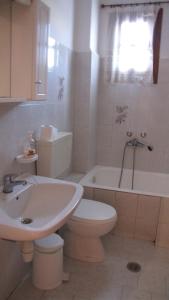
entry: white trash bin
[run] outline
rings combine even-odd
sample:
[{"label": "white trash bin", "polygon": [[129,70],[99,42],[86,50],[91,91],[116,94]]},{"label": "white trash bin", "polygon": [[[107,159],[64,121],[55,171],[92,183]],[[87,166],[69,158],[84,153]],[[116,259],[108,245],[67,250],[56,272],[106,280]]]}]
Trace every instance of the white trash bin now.
[{"label": "white trash bin", "polygon": [[45,238],[37,240],[34,243],[34,249],[33,270],[32,279],[34,286],[40,289],[45,290],[53,289],[60,285],[62,283],[63,271],[63,248],[64,242],[62,238],[58,235],[56,234],[51,234]]}]

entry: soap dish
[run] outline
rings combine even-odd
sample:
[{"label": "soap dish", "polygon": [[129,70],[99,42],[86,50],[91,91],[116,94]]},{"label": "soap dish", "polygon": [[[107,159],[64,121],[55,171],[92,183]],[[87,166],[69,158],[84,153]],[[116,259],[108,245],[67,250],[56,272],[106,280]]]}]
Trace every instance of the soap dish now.
[{"label": "soap dish", "polygon": [[28,157],[25,157],[24,154],[23,154],[16,156],[17,163],[18,162],[22,164],[25,164],[32,163],[38,160],[38,154],[35,154]]}]

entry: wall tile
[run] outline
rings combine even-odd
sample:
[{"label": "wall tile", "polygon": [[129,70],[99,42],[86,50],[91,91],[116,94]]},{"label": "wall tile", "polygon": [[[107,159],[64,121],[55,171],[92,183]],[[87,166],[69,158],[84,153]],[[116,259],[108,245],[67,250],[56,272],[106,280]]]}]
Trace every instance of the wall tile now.
[{"label": "wall tile", "polygon": [[89,166],[89,161],[88,150],[87,152],[85,148],[83,151],[83,152],[78,151],[80,152],[73,151],[73,167],[74,171],[78,172],[82,172],[86,173],[85,172],[89,171],[90,167]]},{"label": "wall tile", "polygon": [[97,128],[97,139],[98,143],[102,145],[104,147],[112,147],[112,129],[113,131],[112,125],[110,126],[102,126]]},{"label": "wall tile", "polygon": [[[79,53],[75,53],[74,64],[75,65],[74,72],[73,94],[74,98],[74,129],[75,127],[74,136],[74,141],[79,141],[74,143],[73,152],[77,153],[73,157],[73,166],[74,170],[80,172],[84,172],[90,169],[95,165],[96,161],[96,129],[97,107],[97,95],[98,79],[99,57],[95,54],[91,52],[83,52]],[[87,135],[84,138],[84,134],[77,137],[79,128],[82,130],[87,129],[88,131]],[[85,148],[83,151],[86,153],[81,154],[80,148],[82,148],[81,144],[85,144]]]},{"label": "wall tile", "polygon": [[102,126],[107,125],[112,125],[113,123],[113,109],[112,105],[107,106],[106,107],[104,103],[102,104],[100,104],[98,108],[98,116],[99,118],[98,125]]},{"label": "wall tile", "polygon": [[161,199],[161,204],[160,215],[159,222],[162,223],[168,223],[169,225],[169,198],[165,197]]},{"label": "wall tile", "polygon": [[157,224],[158,222],[159,215],[160,211],[160,197],[156,197],[141,195],[139,195],[138,198],[137,216],[137,218],[141,218],[147,220],[151,220],[152,222]]},{"label": "wall tile", "polygon": [[115,192],[113,191],[101,189],[96,189],[95,187],[94,192],[94,199],[98,201],[103,202],[114,207],[115,207]]},{"label": "wall tile", "polygon": [[[97,145],[98,163],[102,163],[103,165],[107,165],[121,167],[121,158],[119,155],[123,148],[126,140],[126,131],[130,130],[139,135],[143,131],[147,132],[147,136],[146,141],[154,146],[154,150],[150,152],[145,149],[141,149],[138,153],[136,160],[136,169],[140,170],[165,173],[169,173],[169,158],[168,153],[169,145],[169,141],[166,137],[168,133],[169,123],[168,112],[169,108],[168,95],[169,90],[167,73],[169,69],[169,59],[167,58],[160,60],[159,84],[155,86],[151,85],[121,84],[115,84],[113,85],[105,83],[104,74],[104,58],[101,58],[100,64],[101,66],[100,70],[99,95],[99,109],[97,126],[114,125],[112,129],[112,134],[108,134],[111,140],[113,135],[113,140],[112,155],[105,155],[105,151],[107,154],[107,145],[102,145],[102,141],[98,139]],[[120,125],[121,124],[115,124],[116,115],[116,111],[115,109],[116,105],[123,106],[128,106],[128,111],[126,121]],[[127,167],[131,167],[131,160],[124,165]],[[120,132],[123,133],[122,137],[122,141],[119,140]]]},{"label": "wall tile", "polygon": [[137,205],[138,198],[136,194],[129,193],[117,192],[116,193],[116,208],[118,215],[118,216],[122,216],[127,218],[128,217],[136,217]]},{"label": "wall tile", "polygon": [[116,235],[122,236],[130,238],[132,238],[134,237],[135,223],[135,217],[131,216],[120,216],[118,215],[117,223],[114,231]]},{"label": "wall tile", "polygon": [[147,240],[151,241],[155,241],[157,232],[157,223],[154,223],[153,220],[149,219],[136,218],[136,221],[134,234],[134,238],[139,239]]},{"label": "wall tile", "polygon": [[94,199],[94,189],[89,187],[84,187],[84,191],[83,198],[90,199]]},{"label": "wall tile", "polygon": [[157,235],[156,244],[156,245],[160,247],[164,247],[169,248],[169,222],[168,224],[164,223],[160,223],[158,227]]},{"label": "wall tile", "polygon": [[142,290],[136,289],[132,289],[128,287],[125,287],[123,290],[122,296],[121,300],[138,300],[136,299],[145,300],[151,300],[151,294]]}]

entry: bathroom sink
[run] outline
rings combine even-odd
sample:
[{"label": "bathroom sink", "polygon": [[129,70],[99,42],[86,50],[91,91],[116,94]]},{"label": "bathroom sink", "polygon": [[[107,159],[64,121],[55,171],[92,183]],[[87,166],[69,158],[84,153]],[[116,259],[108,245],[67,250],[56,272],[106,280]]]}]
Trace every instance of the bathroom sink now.
[{"label": "bathroom sink", "polygon": [[83,188],[78,184],[37,176],[31,176],[25,179],[27,180],[27,186],[16,186],[13,192],[9,194],[0,193],[0,238],[19,241],[25,241],[38,239],[46,236],[58,230],[67,220],[78,204],[82,196]]}]

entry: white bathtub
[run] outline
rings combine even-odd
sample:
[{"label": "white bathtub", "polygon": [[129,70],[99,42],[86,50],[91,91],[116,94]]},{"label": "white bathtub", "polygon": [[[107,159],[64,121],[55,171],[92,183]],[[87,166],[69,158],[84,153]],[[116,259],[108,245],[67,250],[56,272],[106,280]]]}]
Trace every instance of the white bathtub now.
[{"label": "white bathtub", "polygon": [[117,225],[115,229],[115,234],[127,237],[152,241],[156,241],[157,246],[169,248],[169,203],[169,175],[165,174],[147,172],[139,171],[135,171],[134,188],[135,189],[131,190],[132,170],[124,169],[123,177],[120,190],[118,187],[120,172],[120,168],[107,167],[101,166],[95,166],[91,171],[82,178],[80,182],[84,188],[84,198],[92,199],[106,203],[114,207],[117,211],[118,218]]},{"label": "white bathtub", "polygon": [[99,166],[95,166],[91,171],[84,176],[80,182],[84,187],[99,188],[108,190],[121,191],[140,194],[148,195],[152,196],[169,197],[169,175],[167,174],[138,171],[135,171],[134,182],[134,188],[135,189],[131,190],[132,178],[132,170],[128,169],[124,169],[121,185],[121,187],[119,190],[118,186],[120,174],[120,168],[109,167]]}]

